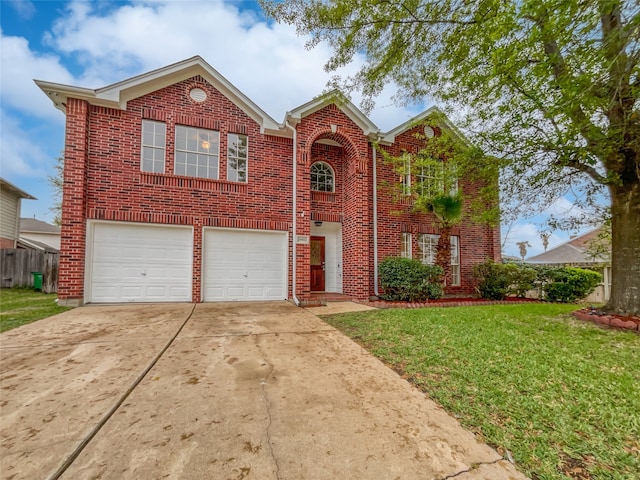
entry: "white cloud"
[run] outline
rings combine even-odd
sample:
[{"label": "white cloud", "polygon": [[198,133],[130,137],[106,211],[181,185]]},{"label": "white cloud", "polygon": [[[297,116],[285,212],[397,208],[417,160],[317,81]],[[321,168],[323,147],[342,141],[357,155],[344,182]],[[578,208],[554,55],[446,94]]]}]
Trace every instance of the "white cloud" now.
[{"label": "white cloud", "polygon": [[8,107],[36,117],[56,120],[60,123],[64,122],[64,117],[60,112],[53,108],[51,103],[33,81],[33,79],[39,79],[61,83],[73,83],[73,77],[61,64],[58,58],[52,55],[41,54],[31,50],[26,39],[19,37],[1,35],[0,40],[0,63],[2,67],[0,75],[0,80],[2,87],[0,96],[3,108]]},{"label": "white cloud", "polygon": [[[235,5],[216,0],[205,2],[142,2],[113,9],[105,14],[93,9],[92,4],[76,1],[69,5],[64,16],[58,19],[46,39],[48,44],[65,54],[77,58],[84,68],[80,86],[98,87],[196,55],[201,56],[276,120],[281,121],[286,112],[312,99],[323,91],[330,77],[322,68],[330,56],[329,46],[322,44],[311,50],[304,49],[305,38],[298,37],[293,27],[275,23],[267,24],[251,12],[239,12]],[[389,130],[417,113],[392,105],[393,88],[388,88],[378,100],[379,108],[370,117],[382,130]],[[355,73],[362,59],[338,73],[345,75]]]},{"label": "white cloud", "polygon": [[[520,257],[519,248],[515,243],[526,241],[532,246],[527,249],[526,258],[545,252],[542,240],[540,236],[541,229],[535,223],[529,223],[523,222],[512,225],[510,229],[503,228],[502,232],[503,236],[503,254]],[[556,231],[551,233],[547,250],[567,241],[569,237],[567,233]]]},{"label": "white cloud", "polygon": [[559,197],[547,208],[542,213],[549,215],[553,215],[559,218],[578,217],[584,215],[584,211],[579,207],[565,197]]},{"label": "white cloud", "polygon": [[51,160],[51,156],[43,149],[43,145],[38,141],[40,137],[29,133],[22,127],[16,119],[1,111],[0,116],[0,137],[2,141],[0,145],[0,153],[2,176],[8,179],[19,177],[36,177],[41,178],[46,177]]}]

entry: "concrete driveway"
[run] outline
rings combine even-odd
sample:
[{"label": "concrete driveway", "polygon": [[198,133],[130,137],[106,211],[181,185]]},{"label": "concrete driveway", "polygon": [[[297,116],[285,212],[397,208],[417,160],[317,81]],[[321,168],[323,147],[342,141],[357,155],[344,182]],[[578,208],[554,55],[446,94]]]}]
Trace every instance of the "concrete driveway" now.
[{"label": "concrete driveway", "polygon": [[433,402],[349,339],[308,311],[286,302],[238,303],[97,306],[81,307],[0,335],[0,439],[0,478],[5,479],[258,479],[262,480],[369,479],[526,479],[514,467],[464,429]]}]

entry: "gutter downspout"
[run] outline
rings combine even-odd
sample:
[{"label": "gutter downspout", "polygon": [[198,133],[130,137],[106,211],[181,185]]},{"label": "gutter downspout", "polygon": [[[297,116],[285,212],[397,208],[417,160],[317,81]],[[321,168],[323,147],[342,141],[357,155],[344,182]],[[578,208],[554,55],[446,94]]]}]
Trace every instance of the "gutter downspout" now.
[{"label": "gutter downspout", "polygon": [[377,159],[376,144],[372,143],[372,147],[373,153],[372,152],[373,164],[373,238],[374,272],[374,295],[379,297],[378,276],[378,239],[377,210]]},{"label": "gutter downspout", "polygon": [[297,251],[296,243],[297,243],[296,235],[297,231],[297,130],[285,120],[285,126],[291,129],[293,134],[293,186],[292,213],[292,296],[295,306],[300,306],[300,302],[296,295]]}]

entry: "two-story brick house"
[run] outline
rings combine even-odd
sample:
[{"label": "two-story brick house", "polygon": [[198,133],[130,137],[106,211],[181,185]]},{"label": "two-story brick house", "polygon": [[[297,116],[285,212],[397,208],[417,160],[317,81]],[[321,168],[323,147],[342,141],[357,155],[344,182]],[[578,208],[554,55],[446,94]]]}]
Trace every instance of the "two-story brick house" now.
[{"label": "two-story brick house", "polygon": [[[285,299],[307,302],[314,291],[338,292],[362,300],[378,293],[376,266],[385,256],[409,254],[430,262],[439,230],[430,215],[411,213],[409,203],[398,202],[377,187],[399,181],[394,168],[381,161],[375,142],[396,155],[416,142],[414,120],[384,134],[339,91],[324,95],[288,112],[281,124],[273,119],[198,56],[97,90],[39,81],[35,82],[66,116],[65,160],[59,298],[61,303],[256,300]],[[466,221],[453,231],[453,282],[447,293],[473,293],[472,265],[490,258],[499,260],[499,229]],[[472,195],[476,186],[459,181],[464,193]]]}]

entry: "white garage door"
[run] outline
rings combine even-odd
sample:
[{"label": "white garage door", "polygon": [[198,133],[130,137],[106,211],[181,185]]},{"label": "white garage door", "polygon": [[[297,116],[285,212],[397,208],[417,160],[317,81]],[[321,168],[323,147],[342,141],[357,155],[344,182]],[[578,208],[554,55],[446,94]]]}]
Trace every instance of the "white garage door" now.
[{"label": "white garage door", "polygon": [[88,301],[98,303],[141,302],[168,302],[191,301],[193,238],[192,228],[122,224],[94,223],[90,251],[91,259],[89,276],[90,280]]},{"label": "white garage door", "polygon": [[204,277],[203,288],[203,301],[229,301],[274,300],[287,298],[287,232],[208,229],[204,231],[203,268]]}]

